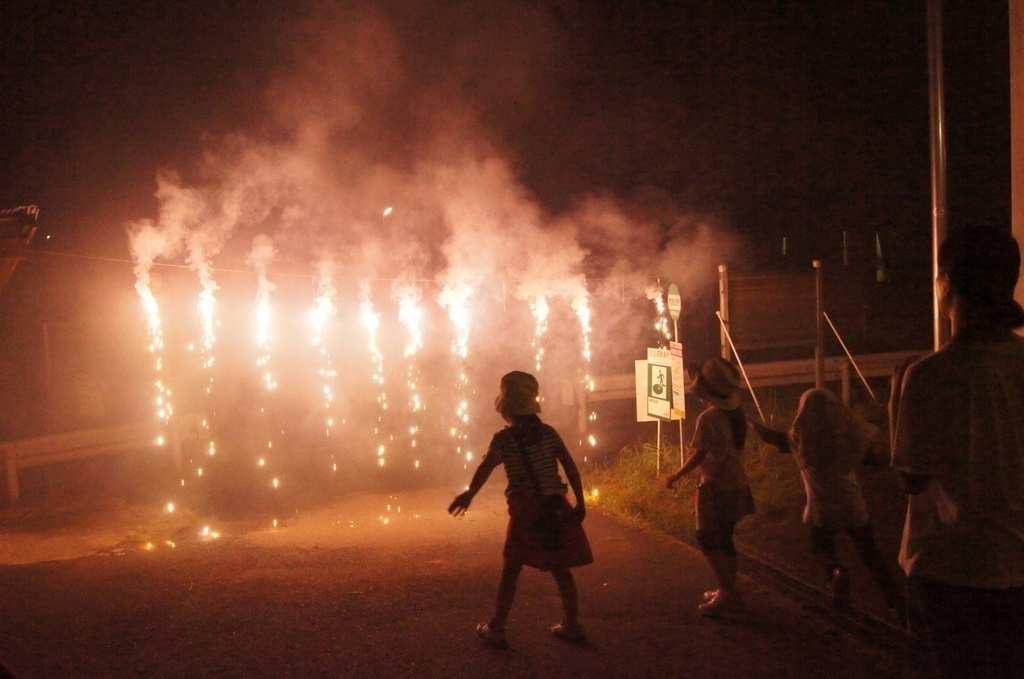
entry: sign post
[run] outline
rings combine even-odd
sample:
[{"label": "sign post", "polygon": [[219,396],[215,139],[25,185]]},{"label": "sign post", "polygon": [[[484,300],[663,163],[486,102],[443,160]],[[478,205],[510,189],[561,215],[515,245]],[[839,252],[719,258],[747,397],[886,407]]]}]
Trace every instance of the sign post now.
[{"label": "sign post", "polygon": [[680,461],[680,467],[685,461],[683,430],[683,419],[685,419],[685,396],[684,392],[685,380],[682,345],[679,341],[678,321],[681,311],[681,297],[677,285],[673,282],[669,287],[667,297],[667,304],[670,315],[673,321],[673,342],[670,342],[670,351],[672,355],[673,399],[673,414],[678,417]]}]

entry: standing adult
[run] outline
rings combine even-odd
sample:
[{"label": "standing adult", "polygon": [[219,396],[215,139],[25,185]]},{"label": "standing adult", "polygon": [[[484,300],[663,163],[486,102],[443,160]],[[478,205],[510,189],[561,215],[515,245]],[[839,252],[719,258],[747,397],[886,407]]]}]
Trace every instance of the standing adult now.
[{"label": "standing adult", "polygon": [[1024,312],[1013,297],[1021,263],[1018,244],[1006,230],[974,228],[951,233],[939,250],[936,292],[941,312],[951,320],[952,339],[937,352],[910,365],[903,379],[899,401],[890,409],[897,414],[891,461],[910,497],[899,561],[907,574],[912,606],[911,626],[929,645],[943,677],[1024,677],[1024,340],[1012,331],[1024,325]]},{"label": "standing adult", "polygon": [[737,553],[733,537],[738,520],[754,511],[753,497],[742,459],[747,430],[746,419],[740,406],[740,374],[736,367],[719,356],[706,362],[687,386],[688,390],[703,400],[709,407],[698,417],[690,446],[692,451],[688,460],[675,472],[666,478],[666,484],[670,489],[681,478],[696,469],[700,469],[696,498],[696,540],[718,583],[718,588],[705,593],[705,601],[697,607],[702,615],[717,615],[740,604],[737,586]]},{"label": "standing adult", "polygon": [[[552,573],[562,599],[564,618],[550,630],[558,638],[581,643],[587,638],[578,617],[578,592],[570,568],[593,563],[593,555],[582,525],[586,510],[581,478],[577,467],[557,431],[540,420],[539,384],[534,376],[519,370],[503,375],[494,407],[509,425],[495,434],[467,489],[453,500],[447,511],[457,517],[467,512],[472,500],[497,466],[504,465],[508,484],[505,491],[510,516],[503,553],[504,564],[499,584],[495,613],[491,619],[477,626],[478,635],[489,644],[503,648],[508,646],[506,627],[522,567],[529,566]],[[557,470],[560,464],[577,502],[573,508],[566,499],[567,487]]]}]

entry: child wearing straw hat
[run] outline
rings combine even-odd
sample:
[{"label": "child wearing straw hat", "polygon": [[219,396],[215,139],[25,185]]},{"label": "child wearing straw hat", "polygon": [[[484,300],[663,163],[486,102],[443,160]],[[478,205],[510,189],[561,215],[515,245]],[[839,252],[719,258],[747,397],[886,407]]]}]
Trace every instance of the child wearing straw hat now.
[{"label": "child wearing straw hat", "polygon": [[691,444],[691,455],[677,471],[666,478],[666,485],[671,489],[679,479],[699,468],[699,478],[695,500],[696,510],[696,540],[718,582],[718,588],[705,593],[705,600],[697,608],[702,615],[714,616],[740,604],[737,588],[737,552],[732,538],[738,520],[754,511],[754,503],[749,482],[742,462],[747,430],[745,415],[739,407],[740,395],[740,375],[736,366],[719,357],[706,361],[686,388],[709,405],[698,418]]},{"label": "child wearing straw hat", "polygon": [[[582,525],[586,513],[581,476],[559,433],[540,419],[539,385],[534,375],[514,370],[501,379],[500,392],[495,401],[495,409],[509,425],[495,434],[467,489],[453,500],[447,511],[455,516],[461,516],[497,466],[504,465],[508,484],[505,492],[510,516],[503,553],[504,561],[494,616],[488,621],[477,626],[477,633],[489,645],[507,648],[506,626],[520,573],[524,565],[551,572],[559,589],[564,611],[563,621],[550,630],[557,637],[570,642],[583,642],[587,638],[578,619],[578,593],[570,568],[593,563],[593,555]],[[557,470],[560,464],[575,497],[575,508],[567,501],[567,486]],[[556,526],[544,521],[544,517],[554,517]]]}]

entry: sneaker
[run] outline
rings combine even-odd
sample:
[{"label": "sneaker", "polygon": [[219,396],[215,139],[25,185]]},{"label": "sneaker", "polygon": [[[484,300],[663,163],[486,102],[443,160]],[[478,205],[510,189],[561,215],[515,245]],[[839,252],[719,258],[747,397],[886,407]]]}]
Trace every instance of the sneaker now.
[{"label": "sneaker", "polygon": [[551,627],[552,634],[556,637],[570,642],[579,643],[586,641],[586,635],[582,625],[569,626],[562,622]]},{"label": "sneaker", "polygon": [[837,567],[833,571],[830,579],[832,587],[832,607],[837,609],[842,608],[846,608],[850,606],[850,594],[851,586],[849,576],[845,568],[841,567]]},{"label": "sneaker", "polygon": [[724,612],[738,608],[741,604],[741,600],[735,592],[731,593],[720,589],[713,597],[698,606],[698,612],[704,616],[713,617],[719,615]]},{"label": "sneaker", "polygon": [[476,629],[478,636],[488,644],[495,647],[504,649],[509,647],[505,631],[506,630],[494,628],[490,622],[478,624]]}]

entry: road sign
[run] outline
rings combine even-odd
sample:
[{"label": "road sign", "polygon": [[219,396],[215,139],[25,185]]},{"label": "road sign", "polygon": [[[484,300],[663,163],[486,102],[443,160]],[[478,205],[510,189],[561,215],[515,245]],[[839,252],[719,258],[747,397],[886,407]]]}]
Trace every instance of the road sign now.
[{"label": "road sign", "polygon": [[669,286],[667,297],[667,304],[670,315],[673,321],[678,321],[681,310],[681,299],[678,287],[674,283]]},{"label": "road sign", "polygon": [[674,341],[670,342],[671,366],[672,401],[672,419],[676,418],[685,419],[685,398],[684,394],[685,380],[683,357],[683,349],[681,343]]},{"label": "road sign", "polygon": [[648,348],[647,371],[647,415],[666,420],[672,419],[672,356],[669,350],[657,348]]}]

